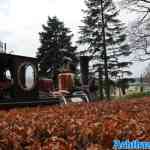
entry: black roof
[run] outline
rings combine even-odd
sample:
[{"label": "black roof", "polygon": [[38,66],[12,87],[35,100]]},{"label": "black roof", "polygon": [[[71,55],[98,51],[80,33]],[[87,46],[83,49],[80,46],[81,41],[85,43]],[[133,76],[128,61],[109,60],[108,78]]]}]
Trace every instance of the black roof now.
[{"label": "black roof", "polygon": [[0,53],[0,67],[3,68],[1,67],[5,67],[12,64],[10,64],[13,60],[20,59],[34,62],[37,62],[37,58],[24,56],[16,55],[8,54],[4,53]]}]

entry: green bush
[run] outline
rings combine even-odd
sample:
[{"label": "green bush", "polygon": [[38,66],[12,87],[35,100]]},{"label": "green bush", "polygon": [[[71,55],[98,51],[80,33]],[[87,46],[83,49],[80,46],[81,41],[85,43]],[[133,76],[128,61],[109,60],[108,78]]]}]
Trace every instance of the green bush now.
[{"label": "green bush", "polygon": [[137,98],[141,98],[145,96],[150,96],[150,91],[146,92],[138,92],[127,95],[119,97],[114,97],[111,99],[119,100],[123,100]]}]

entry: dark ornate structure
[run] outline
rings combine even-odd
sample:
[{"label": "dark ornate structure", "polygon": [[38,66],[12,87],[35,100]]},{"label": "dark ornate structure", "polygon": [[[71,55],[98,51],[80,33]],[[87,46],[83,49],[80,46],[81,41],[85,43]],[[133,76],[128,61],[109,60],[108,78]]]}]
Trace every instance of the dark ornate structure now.
[{"label": "dark ornate structure", "polygon": [[[22,99],[37,98],[38,96],[38,76],[37,59],[35,58],[28,57],[1,53],[0,56],[0,84],[4,86],[1,86],[0,88],[1,92],[1,96],[2,98],[2,94],[5,93],[4,96],[5,96],[17,99]],[[6,81],[9,82],[9,84],[7,84],[6,85]],[[26,71],[28,70],[29,72]],[[4,82],[5,84],[3,84]]]},{"label": "dark ornate structure", "polygon": [[[36,58],[21,56],[3,53],[0,53],[0,107],[8,106],[12,105],[14,106],[21,105],[26,106],[24,105],[47,104],[52,105],[66,103],[66,100],[64,100],[64,95],[60,95],[54,94],[55,93],[59,93],[56,91],[52,94],[49,87],[51,87],[49,80],[39,79],[38,74],[38,63]],[[84,85],[88,84],[88,64],[89,58],[84,56],[80,58],[81,62],[81,74],[83,74],[82,79]],[[68,85],[69,83],[69,89],[66,90],[74,89],[73,88],[72,76],[67,74],[67,76],[63,77],[61,75],[60,80],[64,83],[65,81],[65,85],[61,84],[61,91],[64,91],[64,86]],[[45,85],[47,90],[49,91],[44,91],[43,87],[45,87]],[[41,82],[42,88],[40,88],[40,81],[43,81]],[[86,97],[84,93],[84,96],[82,91],[82,96]],[[76,95],[79,96],[79,94]],[[81,96],[81,92],[80,95]]]}]

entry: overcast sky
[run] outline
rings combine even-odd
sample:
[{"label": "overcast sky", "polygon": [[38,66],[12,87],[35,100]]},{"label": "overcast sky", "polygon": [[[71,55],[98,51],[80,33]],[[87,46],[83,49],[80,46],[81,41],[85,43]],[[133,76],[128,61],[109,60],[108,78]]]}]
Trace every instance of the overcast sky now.
[{"label": "overcast sky", "polygon": [[[21,55],[30,56],[34,57],[37,51],[37,49],[40,45],[39,41],[39,37],[38,33],[42,30],[41,25],[46,23],[47,19],[48,16],[52,16],[56,15],[60,20],[64,22],[66,26],[70,28],[73,32],[75,36],[73,40],[75,42],[78,37],[78,26],[81,25],[81,20],[83,16],[81,9],[85,9],[84,0],[0,0],[0,40],[3,41],[7,43],[8,51],[9,53],[12,49],[13,50],[15,54]],[[131,67],[132,73],[133,71],[134,75],[139,76],[142,72],[146,66],[146,63],[137,63],[139,64],[135,64]],[[128,23],[129,22],[134,19],[134,15],[127,15],[126,11],[121,11],[121,15],[120,15],[124,22]]]}]

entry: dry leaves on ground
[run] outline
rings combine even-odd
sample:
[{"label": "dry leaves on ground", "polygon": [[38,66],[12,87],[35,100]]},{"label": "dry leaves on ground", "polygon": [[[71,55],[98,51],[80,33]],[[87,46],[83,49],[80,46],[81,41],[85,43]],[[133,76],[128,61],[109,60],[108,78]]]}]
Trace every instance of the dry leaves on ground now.
[{"label": "dry leaves on ground", "polygon": [[0,110],[0,149],[5,150],[107,150],[112,149],[112,140],[133,140],[137,139],[145,141],[146,140],[150,140],[150,98],[146,97],[145,98],[136,100],[124,101],[98,102],[93,103],[73,104],[68,105],[64,106],[53,106],[25,108],[21,108],[11,109],[8,111]]}]

